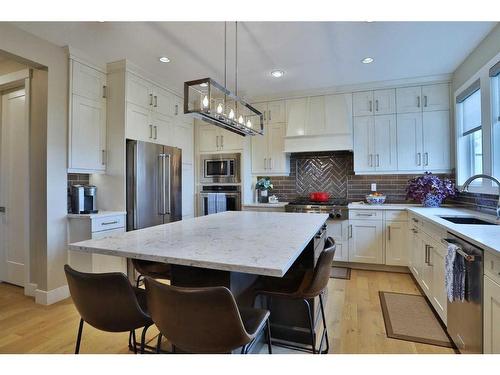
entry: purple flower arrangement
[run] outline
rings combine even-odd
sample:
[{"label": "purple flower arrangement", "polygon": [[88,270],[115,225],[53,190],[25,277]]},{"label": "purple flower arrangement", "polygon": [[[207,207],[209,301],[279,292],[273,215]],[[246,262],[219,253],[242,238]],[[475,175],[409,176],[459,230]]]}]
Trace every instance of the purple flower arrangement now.
[{"label": "purple flower arrangement", "polygon": [[415,178],[408,181],[408,184],[406,188],[407,198],[419,201],[426,207],[439,207],[443,201],[448,197],[456,195],[456,189],[454,183],[449,179],[441,179],[437,176],[429,172],[425,172],[424,175]]}]

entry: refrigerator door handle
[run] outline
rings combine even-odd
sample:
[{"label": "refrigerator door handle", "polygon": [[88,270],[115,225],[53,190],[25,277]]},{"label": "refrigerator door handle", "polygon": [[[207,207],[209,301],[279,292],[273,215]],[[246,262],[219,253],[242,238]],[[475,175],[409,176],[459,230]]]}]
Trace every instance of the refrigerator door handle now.
[{"label": "refrigerator door handle", "polygon": [[158,192],[159,197],[158,200],[158,215],[164,215],[165,213],[165,200],[164,202],[165,196],[165,170],[164,166],[165,162],[165,154],[159,154],[158,157],[158,183],[159,187]]},{"label": "refrigerator door handle", "polygon": [[[163,160],[163,190],[163,214],[171,214],[171,155],[165,153]],[[166,208],[166,202],[168,202],[168,211]],[[166,192],[168,189],[168,196],[166,196]],[[166,166],[169,168],[165,171]],[[168,183],[166,177],[166,176],[168,176]]]}]

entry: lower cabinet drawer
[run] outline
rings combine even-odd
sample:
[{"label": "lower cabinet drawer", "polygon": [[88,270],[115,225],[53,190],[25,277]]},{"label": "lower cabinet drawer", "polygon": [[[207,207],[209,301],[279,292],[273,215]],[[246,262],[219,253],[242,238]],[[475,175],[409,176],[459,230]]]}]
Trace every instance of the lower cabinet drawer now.
[{"label": "lower cabinet drawer", "polygon": [[125,228],[125,215],[118,215],[116,216],[99,217],[92,219],[92,225],[91,232],[97,232],[115,229],[120,228]]},{"label": "lower cabinet drawer", "polygon": [[382,220],[383,218],[383,211],[379,210],[351,210],[350,209],[349,214],[350,219],[361,220]]},{"label": "lower cabinet drawer", "polygon": [[385,213],[385,220],[388,221],[407,221],[408,217],[406,210],[386,210]]},{"label": "lower cabinet drawer", "polygon": [[500,256],[497,256],[493,254],[488,251],[484,251],[484,271],[485,275],[489,276],[492,280],[499,284],[500,284]]}]

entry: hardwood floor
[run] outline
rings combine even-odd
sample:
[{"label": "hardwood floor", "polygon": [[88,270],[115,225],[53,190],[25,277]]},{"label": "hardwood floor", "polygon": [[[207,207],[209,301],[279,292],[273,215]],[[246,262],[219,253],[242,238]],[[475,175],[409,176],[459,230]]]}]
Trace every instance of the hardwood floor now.
[{"label": "hardwood floor", "polygon": [[[378,290],[419,294],[418,289],[409,275],[405,274],[357,270],[352,270],[351,280],[330,279],[327,312],[331,348],[330,353],[453,353],[452,349],[387,338],[379,300]],[[0,353],[73,353],[79,318],[78,314],[70,299],[48,306],[36,305],[32,298],[24,296],[21,288],[2,283],[0,287]],[[128,333],[105,333],[85,324],[80,353],[128,353]],[[152,326],[147,334],[148,340],[153,340],[158,331]],[[285,353],[289,351],[277,347],[275,353]],[[137,337],[141,337],[138,330]]]}]

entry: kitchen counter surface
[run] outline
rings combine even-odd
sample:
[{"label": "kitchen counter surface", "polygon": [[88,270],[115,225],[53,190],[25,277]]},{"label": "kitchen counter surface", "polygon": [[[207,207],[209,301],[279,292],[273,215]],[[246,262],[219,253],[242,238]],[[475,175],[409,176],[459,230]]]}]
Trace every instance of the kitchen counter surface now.
[{"label": "kitchen counter surface", "polygon": [[253,203],[243,204],[243,207],[249,207],[268,208],[282,208],[288,204],[290,202],[279,202],[277,203]]},{"label": "kitchen counter surface", "polygon": [[88,218],[92,219],[97,218],[101,218],[120,215],[126,215],[126,211],[101,211],[101,210],[97,212],[99,213],[89,214],[67,214],[67,217],[71,219],[77,219]]},{"label": "kitchen counter surface", "polygon": [[386,203],[378,205],[374,205],[363,202],[354,202],[348,204],[348,209],[353,210],[351,209],[374,210],[405,210],[409,208],[416,207],[421,207],[421,204],[405,204],[407,203],[400,204]]},{"label": "kitchen counter surface", "polygon": [[69,244],[69,250],[95,253],[164,262],[174,264],[219,270],[282,277],[329,217],[325,214],[234,211],[233,211],[194,218],[115,235],[106,238],[90,240]]},{"label": "kitchen counter surface", "polygon": [[439,217],[442,216],[458,217],[471,216],[478,217],[491,222],[497,222],[495,216],[471,210],[461,208],[453,207],[427,208],[423,207],[409,207],[408,211],[441,227],[448,231],[461,237],[475,245],[483,249],[495,253],[497,256],[500,252],[500,225],[487,225],[455,224]]}]

